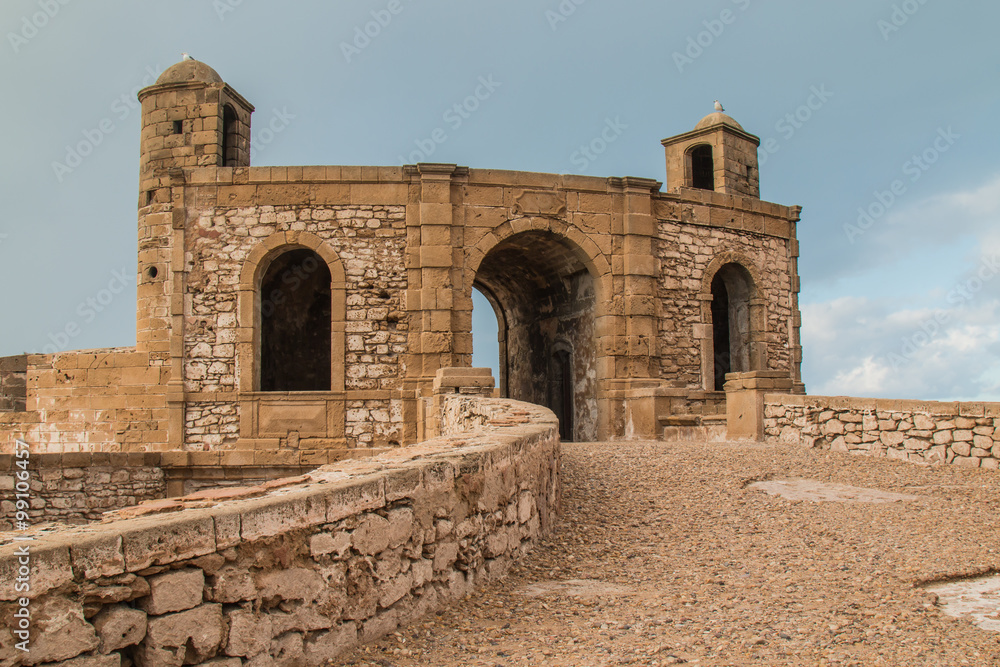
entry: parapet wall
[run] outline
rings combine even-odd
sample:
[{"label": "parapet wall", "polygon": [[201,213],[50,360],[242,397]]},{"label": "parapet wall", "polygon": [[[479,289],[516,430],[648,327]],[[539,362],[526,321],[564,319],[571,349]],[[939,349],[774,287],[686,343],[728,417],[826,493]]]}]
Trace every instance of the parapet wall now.
[{"label": "parapet wall", "polygon": [[766,440],[797,444],[836,451],[873,455],[925,463],[941,463],[997,469],[1000,465],[1000,403],[963,403],[768,394],[764,398],[764,436]]},{"label": "parapet wall", "polygon": [[[166,492],[165,474],[160,465],[160,455],[156,453],[71,453],[67,454],[36,454],[27,459],[27,469],[30,479],[30,508],[26,510],[31,524],[49,521],[80,523],[101,519],[104,512],[132,506],[147,500],[163,498]],[[17,512],[14,496],[18,459],[13,455],[0,454],[0,531],[14,529]]]},{"label": "parapet wall", "polygon": [[[224,489],[157,503],[168,514],[144,515],[39,535],[32,542],[13,542],[0,546],[0,666],[58,663],[77,667],[213,665],[321,664],[360,642],[370,641],[449,603],[504,574],[511,564],[552,528],[559,502],[559,426],[549,410],[515,401],[455,396],[442,399],[448,435],[362,461],[343,462],[318,468],[305,477],[243,490]],[[25,653],[18,648],[22,626],[29,632]],[[463,424],[473,424],[479,433],[456,433]],[[157,505],[121,511],[128,516]]]}]

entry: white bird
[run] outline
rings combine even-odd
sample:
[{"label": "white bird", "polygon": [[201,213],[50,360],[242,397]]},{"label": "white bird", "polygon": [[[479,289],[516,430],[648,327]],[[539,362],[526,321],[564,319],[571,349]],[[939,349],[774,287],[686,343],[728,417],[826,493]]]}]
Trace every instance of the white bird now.
[{"label": "white bird", "polygon": [[182,61],[186,61],[193,60],[195,59],[189,55],[189,54],[185,52],[181,54],[182,56]]},{"label": "white bird", "polygon": [[714,103],[714,107],[715,111],[720,112],[724,112],[724,109],[721,103],[717,100],[715,100]]}]

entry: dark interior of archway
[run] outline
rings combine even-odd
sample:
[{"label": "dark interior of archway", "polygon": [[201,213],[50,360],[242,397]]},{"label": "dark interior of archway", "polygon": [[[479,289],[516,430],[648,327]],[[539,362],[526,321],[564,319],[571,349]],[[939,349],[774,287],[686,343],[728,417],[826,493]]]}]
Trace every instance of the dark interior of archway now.
[{"label": "dark interior of archway", "polygon": [[714,364],[714,385],[715,391],[723,391],[726,373],[732,372],[729,333],[729,303],[727,291],[722,276],[717,273],[712,282],[712,320]]},{"label": "dark interior of archway", "polygon": [[596,438],[597,418],[596,391],[596,350],[594,336],[594,315],[595,297],[594,280],[578,256],[565,241],[549,232],[518,233],[498,245],[482,260],[475,282],[492,293],[504,314],[500,320],[507,326],[503,338],[506,349],[500,356],[507,362],[500,372],[506,383],[508,397],[543,405],[557,412],[566,441]]},{"label": "dark interior of archway", "polygon": [[752,288],[752,279],[742,266],[730,263],[723,266],[715,275],[712,282],[712,318],[713,326],[714,382],[716,391],[724,391],[725,374],[732,372],[744,372],[750,370],[750,346],[751,340],[749,311]]},{"label": "dark interior of archway", "polygon": [[265,273],[261,284],[260,303],[261,330],[260,349],[261,368],[260,387],[262,391],[329,391],[331,386],[331,276],[326,264],[313,250],[297,249],[283,253],[274,259]]},{"label": "dark interior of archway", "polygon": [[713,153],[711,145],[699,145],[692,149],[690,154],[692,174],[692,187],[700,189],[711,190],[715,189],[715,179]]}]

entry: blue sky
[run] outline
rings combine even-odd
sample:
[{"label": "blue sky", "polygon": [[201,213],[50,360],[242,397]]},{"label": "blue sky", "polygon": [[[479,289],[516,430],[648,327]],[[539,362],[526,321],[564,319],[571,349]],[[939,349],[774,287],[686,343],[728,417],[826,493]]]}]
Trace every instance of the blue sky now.
[{"label": "blue sky", "polygon": [[[938,0],[847,0],[836,3],[748,0],[673,3],[594,0],[510,0],[490,3],[465,0],[368,0],[353,3],[184,0],[156,3],[115,0],[6,0],[0,8],[3,151],[0,155],[0,279],[4,284],[0,353],[133,345],[139,116],[134,93],[186,52],[209,64],[256,106],[254,128],[282,127],[252,155],[254,165],[399,164],[434,146],[421,161],[452,162],[473,167],[665,179],[661,139],[690,130],[718,98],[745,128],[763,139],[761,183],[763,199],[804,206],[800,235],[805,383],[810,393],[938,399],[1000,399],[1000,154],[997,26],[1000,5],[980,0],[949,4]],[[610,122],[621,128],[617,140],[591,162],[576,153]],[[490,96],[468,117],[445,116],[452,106],[474,93],[482,78],[492,82]],[[429,140],[439,127],[447,139]]]}]

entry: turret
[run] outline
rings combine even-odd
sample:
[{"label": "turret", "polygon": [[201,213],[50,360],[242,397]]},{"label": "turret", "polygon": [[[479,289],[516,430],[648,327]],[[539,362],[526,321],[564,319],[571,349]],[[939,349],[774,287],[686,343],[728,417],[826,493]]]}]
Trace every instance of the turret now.
[{"label": "turret", "polygon": [[225,82],[215,70],[204,63],[187,58],[164,71],[155,84],[140,91],[138,97],[142,105],[140,181],[163,174],[173,168],[196,167],[247,167],[250,163],[250,128],[253,106]]},{"label": "turret", "polygon": [[722,112],[715,112],[703,118],[692,131],[662,140],[666,152],[667,174],[667,191],[675,191],[682,187],[712,190],[723,193],[755,198],[760,197],[757,148],[761,142],[759,138],[746,132],[734,119]]}]

